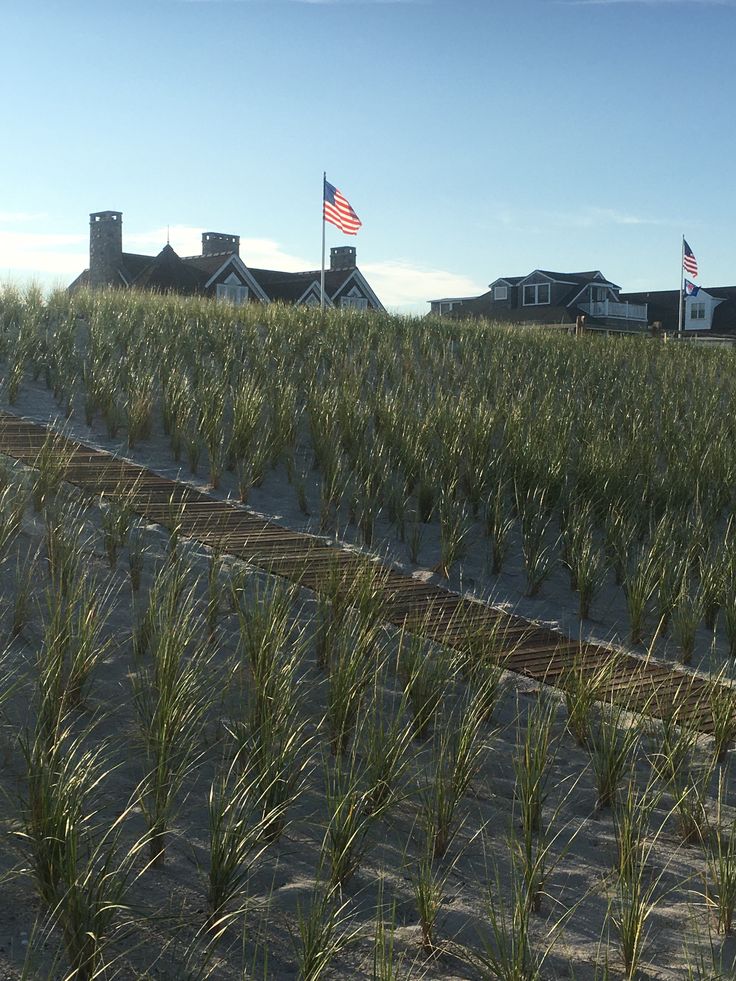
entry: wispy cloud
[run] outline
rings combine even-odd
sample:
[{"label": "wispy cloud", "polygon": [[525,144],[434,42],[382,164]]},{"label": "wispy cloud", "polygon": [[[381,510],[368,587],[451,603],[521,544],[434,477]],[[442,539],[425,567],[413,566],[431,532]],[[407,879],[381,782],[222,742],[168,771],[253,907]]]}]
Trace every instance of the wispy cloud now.
[{"label": "wispy cloud", "polygon": [[567,224],[576,227],[594,227],[608,225],[624,225],[628,226],[651,225],[657,225],[664,224],[661,220],[649,217],[631,214],[614,209],[591,206],[579,212],[562,213],[551,213],[551,216],[561,224]]},{"label": "wispy cloud", "polygon": [[572,211],[548,211],[542,210],[524,211],[509,208],[500,210],[497,214],[497,221],[509,229],[538,232],[550,228],[569,228],[590,229],[609,226],[665,226],[673,223],[657,218],[625,212],[612,208],[591,206]]},{"label": "wispy cloud", "polygon": [[40,234],[4,230],[0,230],[0,270],[34,275],[39,274],[63,276],[77,274],[87,265],[86,236],[73,234]]},{"label": "wispy cloud", "polygon": [[[199,227],[180,224],[124,234],[124,246],[127,251],[139,250],[144,254],[157,254],[168,239],[173,249],[181,256],[201,255],[201,235],[206,229]],[[267,238],[252,237],[248,238],[240,236],[240,254],[246,264],[258,268],[272,268],[288,271],[296,271],[314,268],[314,262],[285,251],[277,241]]]},{"label": "wispy cloud", "polygon": [[401,310],[420,312],[428,312],[427,300],[448,297],[474,296],[484,292],[485,286],[475,283],[471,278],[444,270],[414,264],[410,260],[399,259],[377,262],[359,263],[360,268],[385,306]]},{"label": "wispy cloud", "polygon": [[0,223],[9,224],[16,224],[36,221],[47,217],[46,213],[40,212],[34,213],[30,212],[14,211],[0,211]]},{"label": "wispy cloud", "polygon": [[[23,232],[0,229],[0,270],[45,275],[74,276],[88,266],[88,238],[86,234],[52,234]],[[126,251],[156,255],[168,240],[177,253],[183,256],[200,254],[202,228],[186,225],[173,225],[168,228],[164,226],[124,233],[124,247]],[[278,242],[267,238],[240,238],[241,255],[246,263],[256,267],[272,268],[294,271],[313,267],[314,263],[284,250]]]},{"label": "wispy cloud", "polygon": [[[360,267],[379,297],[387,307],[408,312],[426,312],[428,299],[449,296],[472,296],[483,292],[485,287],[468,277],[445,270],[419,265],[405,258],[385,261],[360,263]],[[88,238],[86,234],[38,234],[13,230],[0,230],[0,277],[9,274],[69,282],[88,265]],[[171,225],[124,232],[124,247],[126,251],[156,255],[169,239],[172,247],[181,256],[200,254],[203,228],[189,225]],[[245,264],[255,268],[268,268],[288,271],[313,270],[320,264],[314,255],[310,258],[288,252],[279,241],[268,238],[240,238],[240,254]]]}]

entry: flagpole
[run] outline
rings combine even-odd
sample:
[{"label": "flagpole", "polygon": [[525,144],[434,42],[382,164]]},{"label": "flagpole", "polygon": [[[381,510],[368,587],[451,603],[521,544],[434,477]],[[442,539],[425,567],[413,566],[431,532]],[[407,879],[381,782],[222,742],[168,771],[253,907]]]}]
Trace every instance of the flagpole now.
[{"label": "flagpole", "polygon": [[678,312],[678,340],[682,340],[683,332],[683,301],[684,279],[685,239],[683,234],[682,239],[680,273],[680,286]]},{"label": "flagpole", "polygon": [[320,291],[320,309],[324,312],[325,304],[325,229],[324,208],[325,194],[326,172],[323,172],[322,217],[322,249],[321,268]]}]

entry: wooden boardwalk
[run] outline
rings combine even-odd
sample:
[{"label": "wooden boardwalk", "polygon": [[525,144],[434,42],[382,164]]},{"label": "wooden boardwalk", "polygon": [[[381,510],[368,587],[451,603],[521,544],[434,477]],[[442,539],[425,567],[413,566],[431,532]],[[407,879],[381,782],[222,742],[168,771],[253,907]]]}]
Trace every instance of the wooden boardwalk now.
[{"label": "wooden boardwalk", "polygon": [[656,717],[665,717],[676,711],[679,719],[708,734],[714,728],[709,703],[714,683],[652,659],[645,660],[602,645],[575,641],[566,635],[433,584],[429,584],[347,548],[338,547],[255,516],[242,506],[218,499],[183,482],[170,479],[107,452],[100,451],[12,413],[0,412],[0,452],[34,467],[44,446],[63,469],[63,479],[89,493],[124,496],[133,511],[170,529],[177,525],[182,535],[246,561],[252,565],[318,592],[336,575],[348,582],[368,567],[374,572],[373,582],[381,592],[382,618],[458,650],[485,643],[509,670],[547,684],[564,687],[566,673],[574,666],[593,678],[605,667],[609,668],[601,696]]}]

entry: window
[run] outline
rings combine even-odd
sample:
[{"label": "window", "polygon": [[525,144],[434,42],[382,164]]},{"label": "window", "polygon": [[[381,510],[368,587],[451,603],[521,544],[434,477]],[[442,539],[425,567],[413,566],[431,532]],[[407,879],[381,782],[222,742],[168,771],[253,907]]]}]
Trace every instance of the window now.
[{"label": "window", "polygon": [[523,289],[523,305],[542,305],[550,303],[550,286],[547,282],[546,284],[539,284],[525,285]]},{"label": "window", "polygon": [[706,320],[706,304],[703,302],[691,302],[689,305],[689,320]]},{"label": "window", "polygon": [[591,302],[604,302],[608,297],[608,290],[606,287],[590,286],[590,294]]},{"label": "window", "polygon": [[494,301],[505,300],[508,298],[508,288],[505,286],[496,286],[494,289]]},{"label": "window", "polygon": [[224,282],[216,285],[216,298],[237,305],[241,305],[247,301],[249,294],[248,288],[242,284],[240,280],[234,273],[230,273]]},{"label": "window", "polygon": [[368,301],[360,292],[357,287],[353,287],[348,294],[344,295],[340,300],[340,306],[344,309],[349,309],[366,310],[368,307]]},{"label": "window", "polygon": [[363,297],[343,296],[340,302],[341,308],[345,308],[363,310],[367,309],[368,305],[367,299]]},{"label": "window", "polygon": [[248,298],[249,292],[248,288],[242,285],[233,285],[225,283],[216,285],[216,295],[217,299],[233,303],[236,305],[240,305],[246,302]]}]

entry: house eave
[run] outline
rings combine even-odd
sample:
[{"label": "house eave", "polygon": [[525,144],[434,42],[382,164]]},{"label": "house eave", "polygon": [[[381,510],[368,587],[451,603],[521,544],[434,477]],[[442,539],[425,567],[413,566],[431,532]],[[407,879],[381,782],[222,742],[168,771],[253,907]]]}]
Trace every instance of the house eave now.
[{"label": "house eave", "polygon": [[248,284],[261,301],[269,302],[269,298],[263,289],[250,272],[245,264],[236,253],[231,253],[205,284],[205,289],[209,289],[220,277],[230,264],[235,266],[246,279]]},{"label": "house eave", "polygon": [[333,299],[348,286],[351,281],[360,286],[364,293],[371,301],[376,311],[385,312],[385,308],[372,289],[363,275],[357,267],[356,267],[341,285],[333,294]]}]

